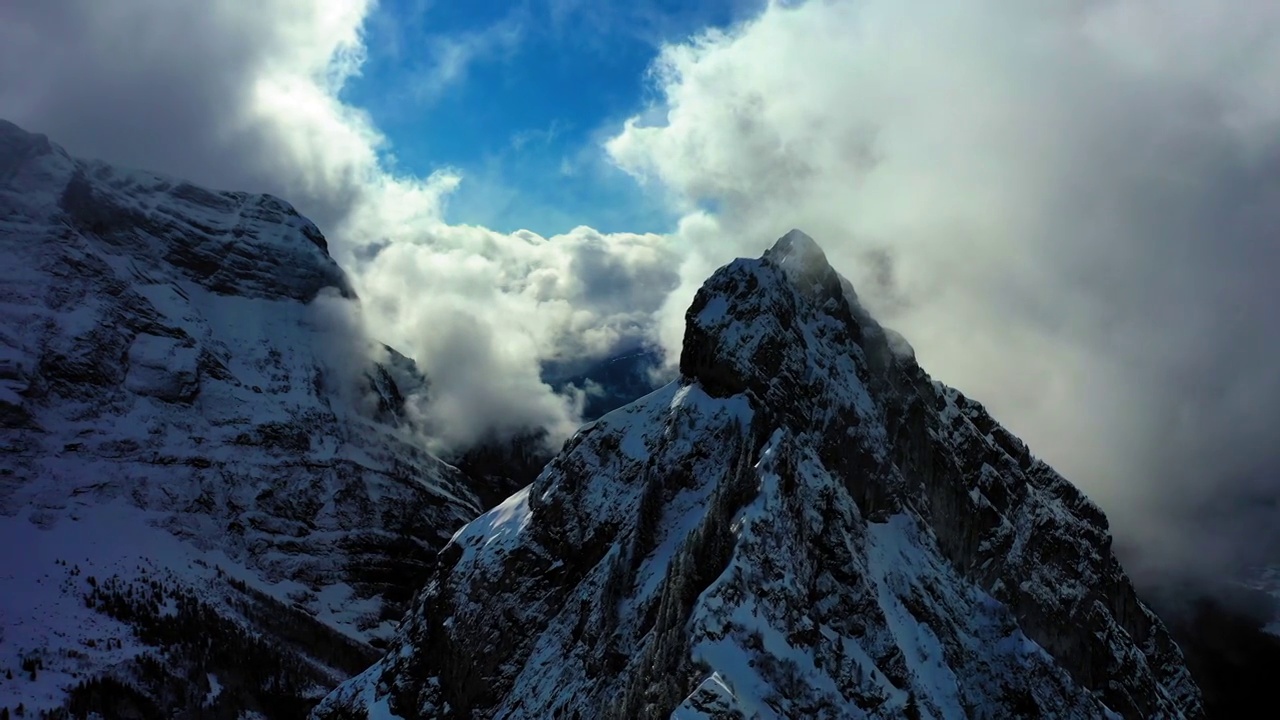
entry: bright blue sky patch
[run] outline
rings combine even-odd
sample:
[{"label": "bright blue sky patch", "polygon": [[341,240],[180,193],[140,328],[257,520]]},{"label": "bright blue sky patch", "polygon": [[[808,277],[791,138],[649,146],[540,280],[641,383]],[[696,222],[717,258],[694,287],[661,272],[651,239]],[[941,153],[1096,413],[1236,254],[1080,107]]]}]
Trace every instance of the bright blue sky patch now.
[{"label": "bright blue sky patch", "polygon": [[443,166],[461,169],[465,180],[448,205],[449,222],[479,224],[505,231],[527,228],[548,236],[584,223],[603,231],[669,231],[676,220],[659,199],[643,192],[632,179],[609,163],[599,145],[647,103],[645,73],[663,40],[678,40],[708,27],[728,25],[759,5],[759,0],[637,0],[557,0],[438,2],[427,0],[383,0],[366,27],[367,60],[361,77],[351,80],[343,99],[368,111],[377,127],[390,139],[398,170],[424,176]]}]

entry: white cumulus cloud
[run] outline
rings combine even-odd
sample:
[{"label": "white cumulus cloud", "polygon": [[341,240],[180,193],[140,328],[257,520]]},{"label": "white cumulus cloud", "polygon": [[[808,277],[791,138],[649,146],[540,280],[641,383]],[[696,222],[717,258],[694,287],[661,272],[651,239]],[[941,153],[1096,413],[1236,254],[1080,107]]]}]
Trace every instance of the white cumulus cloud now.
[{"label": "white cumulus cloud", "polygon": [[[447,167],[424,179],[395,172],[393,149],[364,112],[339,98],[343,85],[359,72],[366,54],[363,32],[374,3],[301,0],[182,2],[139,0],[123,2],[17,0],[0,8],[0,115],[62,143],[74,154],[170,173],[216,187],[270,192],[287,199],[324,229],[336,258],[348,269],[365,306],[361,316],[370,333],[418,360],[433,382],[426,411],[438,449],[463,445],[487,434],[543,427],[555,438],[567,435],[577,424],[581,400],[558,395],[538,377],[540,361],[603,354],[619,343],[640,341],[676,279],[671,242],[655,235],[603,235],[585,227],[551,239],[526,232],[511,234],[443,223],[444,206],[462,178]],[[438,90],[460,79],[473,54],[519,42],[519,25],[513,21],[464,39],[439,36],[422,46],[414,79],[437,78]],[[409,43],[399,53],[416,52]]]},{"label": "white cumulus cloud", "polygon": [[731,254],[752,254],[793,225],[816,237],[880,317],[909,336],[928,371],[977,398],[1110,511],[1123,537],[1219,559],[1213,543],[1233,548],[1237,529],[1204,509],[1211,503],[1247,502],[1257,488],[1280,486],[1280,426],[1268,419],[1280,401],[1280,324],[1273,268],[1280,267],[1280,5],[1199,1],[1069,0],[1043,3],[930,0],[818,0],[775,4],[739,27],[667,45],[653,68],[660,103],[626,125],[607,145],[616,162],[690,211],[687,238],[698,250],[665,314],[665,338],[677,338],[680,311],[707,270]]},{"label": "white cumulus cloud", "polygon": [[[464,178],[445,167],[426,178],[398,172],[393,149],[364,112],[342,100],[341,89],[362,69],[372,2],[11,0],[0,6],[0,114],[85,156],[171,173],[217,187],[271,192],[288,199],[325,230],[336,256],[353,275],[371,333],[417,359],[434,380],[428,413],[442,444],[463,444],[490,431],[537,424],[560,436],[574,425],[578,398],[557,396],[538,376],[538,362],[597,353],[650,336],[677,350],[684,308],[706,274],[736,255],[755,255],[793,226],[815,236],[877,314],[910,337],[928,371],[974,396],[1106,507],[1123,537],[1215,558],[1259,526],[1214,520],[1280,485],[1280,426],[1271,418],[1280,402],[1280,326],[1274,268],[1280,267],[1280,5],[1202,0],[1054,0],[1032,3],[985,0],[818,0],[771,3],[739,25],[665,45],[650,75],[660,102],[611,134],[608,155],[685,214],[673,235],[601,234],[586,227],[552,238],[445,223],[448,195]],[[420,70],[458,80],[467,63],[448,65],[447,39],[420,57]],[[496,48],[520,41],[516,32],[495,35]]]}]

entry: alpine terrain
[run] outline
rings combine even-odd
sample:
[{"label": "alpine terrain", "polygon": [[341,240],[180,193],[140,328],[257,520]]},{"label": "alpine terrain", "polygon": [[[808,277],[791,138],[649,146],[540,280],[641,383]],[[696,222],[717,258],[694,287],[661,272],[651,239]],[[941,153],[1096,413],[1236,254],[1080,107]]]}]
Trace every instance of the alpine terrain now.
[{"label": "alpine terrain", "polygon": [[687,313],[679,379],[582,427],[532,483],[455,534],[382,659],[329,695],[313,713],[318,720],[453,718],[1159,718],[1203,718],[1201,695],[1166,628],[1139,599],[1112,552],[1107,520],[1098,508],[993,420],[982,406],[925,375],[905,341],[872,320],[811,238],[792,230],[760,259],[733,261],[706,281]]},{"label": "alpine terrain", "polygon": [[408,400],[430,390],[411,360],[385,347],[366,348],[355,325],[353,291],[316,227],[274,196],[212,191],[167,178],[74,159],[45,138],[0,121],[0,362],[0,715],[46,711],[114,718],[301,717],[336,684],[375,661],[451,533],[481,512],[486,488],[425,452]]}]

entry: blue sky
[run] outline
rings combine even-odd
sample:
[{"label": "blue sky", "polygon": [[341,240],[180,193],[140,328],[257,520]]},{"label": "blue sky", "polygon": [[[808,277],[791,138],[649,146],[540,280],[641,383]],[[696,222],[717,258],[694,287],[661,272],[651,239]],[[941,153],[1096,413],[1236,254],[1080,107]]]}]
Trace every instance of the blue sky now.
[{"label": "blue sky", "polygon": [[389,140],[398,171],[424,176],[441,166],[461,169],[465,180],[448,204],[448,220],[508,231],[524,228],[551,235],[584,223],[603,231],[670,231],[675,219],[657,196],[642,191],[631,178],[609,164],[599,145],[629,117],[644,109],[652,94],[644,74],[664,40],[678,40],[707,27],[728,25],[760,5],[750,0],[641,0],[637,2],[574,0],[435,2],[428,0],[383,0],[366,26],[367,59],[360,77],[350,80],[343,99],[366,110]]}]

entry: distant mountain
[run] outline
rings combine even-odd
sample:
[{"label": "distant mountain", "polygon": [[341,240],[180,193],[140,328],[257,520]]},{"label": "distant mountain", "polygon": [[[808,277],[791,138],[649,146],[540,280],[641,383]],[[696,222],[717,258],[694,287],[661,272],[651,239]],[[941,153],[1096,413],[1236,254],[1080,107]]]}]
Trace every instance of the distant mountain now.
[{"label": "distant mountain", "polygon": [[414,592],[429,576],[441,546],[484,507],[474,483],[457,469],[428,454],[405,411],[406,397],[427,387],[412,361],[388,348],[372,349],[343,320],[342,304],[354,302],[350,282],[329,255],[321,231],[284,202],[271,196],[212,191],[173,179],[72,158],[48,139],[0,121],[0,409],[0,713],[21,703],[30,712],[55,708],[110,717],[302,717],[325,692],[378,657]]},{"label": "distant mountain", "polygon": [[456,533],[383,658],[329,695],[313,715],[320,720],[443,718],[1202,718],[1205,710],[1183,655],[1160,620],[1142,603],[1113,553],[1106,518],[1098,508],[991,418],[981,405],[927,377],[904,340],[872,320],[811,238],[793,230],[758,260],[735,260],[708,279],[689,309],[678,380],[581,428],[534,482]]},{"label": "distant mountain", "polygon": [[[663,357],[660,350],[649,346],[620,352],[595,361],[565,365],[550,363],[543,366],[543,379],[559,392],[566,392],[570,387],[585,391],[584,420],[594,420],[656,389],[666,382],[655,381],[661,376]],[[663,378],[668,381],[674,378]]]},{"label": "distant mountain", "polygon": [[1280,676],[1280,567],[1260,568],[1247,582],[1163,577],[1139,585],[1140,590],[1163,620],[1184,653],[1189,668],[1202,690],[1208,717],[1224,719],[1258,717],[1259,709],[1275,706],[1275,679]]},{"label": "distant mountain", "polygon": [[[542,379],[560,393],[584,392],[583,420],[594,420],[657,389],[656,377],[660,377],[663,358],[659,349],[641,348],[623,351],[603,358],[569,363],[548,362],[542,366]],[[556,454],[543,430],[530,430],[513,436],[487,436],[445,458],[475,481],[473,485],[485,509],[489,509],[513,493],[529,485]]]}]

